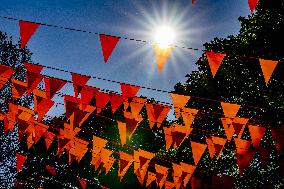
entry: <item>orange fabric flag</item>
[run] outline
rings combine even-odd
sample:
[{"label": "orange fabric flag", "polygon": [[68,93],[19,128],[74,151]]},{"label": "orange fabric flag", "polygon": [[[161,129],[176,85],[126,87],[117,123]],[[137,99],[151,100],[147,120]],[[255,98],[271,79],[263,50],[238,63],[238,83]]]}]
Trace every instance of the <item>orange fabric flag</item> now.
[{"label": "orange fabric flag", "polygon": [[192,129],[191,128],[191,126],[198,112],[198,110],[196,109],[188,108],[184,108],[181,113],[182,115],[182,116],[184,123],[185,126],[189,133]]},{"label": "orange fabric flag", "polygon": [[125,153],[120,151],[119,153],[120,157],[119,162],[118,175],[120,179],[120,181],[121,181],[129,168],[132,164],[134,160],[132,155]]},{"label": "orange fabric flag", "polygon": [[145,177],[147,173],[148,167],[151,160],[155,155],[153,153],[139,149],[135,151],[134,152],[134,172],[136,175],[140,183],[143,184]]},{"label": "orange fabric flag", "polygon": [[172,137],[172,128],[170,127],[171,128],[165,127],[163,127],[163,129],[165,136],[166,146],[166,150],[168,150],[171,146],[173,142]]},{"label": "orange fabric flag", "polygon": [[148,187],[155,179],[156,181],[156,174],[149,171],[147,175],[146,183],[146,187]]},{"label": "orange fabric flag", "polygon": [[116,159],[112,157],[109,157],[107,161],[104,162],[103,167],[105,168],[106,172],[106,174],[108,174],[114,163]]},{"label": "orange fabric flag", "polygon": [[181,112],[189,100],[190,100],[190,96],[181,95],[172,93],[171,92],[171,96],[173,104],[176,117],[177,118],[179,118],[181,116]]},{"label": "orange fabric flag", "polygon": [[250,147],[251,142],[250,141],[238,138],[236,138],[234,139],[236,146],[236,153],[239,154],[246,154],[248,151]]},{"label": "orange fabric flag", "polygon": [[165,184],[165,189],[171,189],[175,187],[175,184],[169,181],[166,181]]},{"label": "orange fabric flag", "polygon": [[12,96],[14,99],[19,98],[21,98],[26,91],[27,91],[27,86],[25,82],[24,84],[24,82],[13,79],[12,80]]},{"label": "orange fabric flag", "polygon": [[89,142],[86,141],[78,138],[76,137],[74,141],[73,148],[75,153],[73,154],[75,155],[78,162],[82,161],[81,160],[88,150],[88,146]]},{"label": "orange fabric flag", "polygon": [[48,130],[49,126],[41,123],[36,123],[35,126],[35,132],[36,130],[35,135],[35,142],[37,143],[40,138],[44,135],[47,130]]},{"label": "orange fabric flag", "polygon": [[263,73],[266,84],[267,85],[273,72],[275,69],[278,63],[278,61],[269,60],[259,59],[260,65],[262,70],[262,74]]},{"label": "orange fabric flag", "polygon": [[22,48],[24,48],[27,43],[32,36],[40,25],[40,24],[32,22],[24,21],[20,20],[19,23],[20,31],[21,47]]},{"label": "orange fabric flag", "polygon": [[16,155],[16,162],[17,160],[16,165],[17,172],[21,171],[21,170],[23,166],[23,165],[27,159],[27,157],[22,155],[18,153]]},{"label": "orange fabric flag", "polygon": [[122,146],[126,144],[126,134],[127,136],[126,129],[126,123],[118,121],[117,121],[119,133],[120,137],[121,143]]},{"label": "orange fabric flag", "polygon": [[45,77],[44,80],[46,92],[46,96],[51,99],[56,93],[57,92],[66,84],[66,81],[61,79],[53,78],[49,77]]},{"label": "orange fabric flag", "polygon": [[156,59],[156,63],[158,67],[158,72],[162,72],[161,71],[163,68],[168,59],[171,54],[173,49],[172,47],[163,48],[158,44],[154,44],[156,45],[153,45],[154,52]]},{"label": "orange fabric flag", "polygon": [[74,73],[71,73],[72,77],[72,80],[74,89],[75,97],[79,97],[78,96],[82,89],[86,84],[91,77],[92,76],[87,76]]},{"label": "orange fabric flag", "polygon": [[227,103],[223,102],[221,102],[221,104],[225,117],[230,118],[234,118],[237,114],[238,111],[240,107],[240,105],[236,104]]},{"label": "orange fabric flag", "polygon": [[214,78],[219,68],[219,67],[223,60],[226,55],[226,54],[217,53],[211,52],[206,52],[206,54],[208,61],[213,77]]},{"label": "orange fabric flag", "polygon": [[197,165],[205,150],[207,146],[207,145],[191,141],[192,152],[195,165]]},{"label": "orange fabric flag", "polygon": [[259,0],[248,0],[248,2],[250,9],[251,13],[253,13],[253,11],[254,11],[256,6],[257,6]]},{"label": "orange fabric flag", "polygon": [[123,99],[121,95],[116,94],[112,94],[110,95],[111,97],[110,99],[112,111],[114,114],[116,111],[123,102]]},{"label": "orange fabric flag", "polygon": [[120,37],[113,36],[102,34],[99,35],[100,38],[101,46],[104,59],[105,64],[108,60],[113,51],[120,39]]},{"label": "orange fabric flag", "polygon": [[157,164],[155,164],[156,175],[156,179],[157,185],[161,188],[162,188],[166,181],[166,180],[168,173],[168,168]]},{"label": "orange fabric flag", "polygon": [[146,104],[146,108],[149,121],[150,126],[151,130],[156,123],[157,125],[158,129],[166,117],[168,113],[169,112],[171,107],[166,105],[156,104],[157,103],[154,103],[150,104]]},{"label": "orange fabric flag", "polygon": [[94,136],[93,137],[93,149],[92,151],[93,157],[96,157],[106,145],[108,141],[104,139]]},{"label": "orange fabric flag", "polygon": [[95,96],[96,100],[97,113],[100,113],[104,108],[106,106],[110,99],[110,95],[108,93],[100,92],[96,92]]},{"label": "orange fabric flag", "polygon": [[141,110],[144,106],[145,105],[147,100],[146,98],[134,97],[133,97],[132,101],[130,103],[131,112],[133,117],[134,117],[138,116]]},{"label": "orange fabric flag", "polygon": [[259,144],[266,131],[266,128],[265,127],[257,126],[249,125],[248,127],[252,141],[254,147],[257,147]]}]

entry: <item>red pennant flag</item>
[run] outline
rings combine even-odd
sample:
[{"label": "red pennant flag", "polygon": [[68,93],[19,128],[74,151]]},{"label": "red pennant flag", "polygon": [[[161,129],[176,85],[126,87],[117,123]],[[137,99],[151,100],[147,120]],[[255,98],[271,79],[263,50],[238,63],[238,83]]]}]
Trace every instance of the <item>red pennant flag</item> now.
[{"label": "red pennant flag", "polygon": [[36,130],[35,135],[35,142],[37,143],[39,139],[43,136],[46,131],[48,130],[49,126],[48,126],[44,124],[39,123],[35,124],[35,132]]},{"label": "red pennant flag", "polygon": [[110,100],[111,104],[112,112],[115,113],[119,106],[123,103],[123,99],[121,95],[115,94],[111,94],[111,98]]},{"label": "red pennant flag", "polygon": [[196,0],[192,0],[192,1],[193,6],[196,2]]},{"label": "red pennant flag", "polygon": [[51,108],[55,103],[55,102],[49,99],[44,99],[38,104],[37,111],[38,112],[36,112],[38,116],[38,121],[41,121],[42,119]]},{"label": "red pennant flag", "polygon": [[57,172],[55,168],[53,166],[47,165],[46,164],[46,169],[52,176],[56,176]]},{"label": "red pennant flag", "polygon": [[121,87],[122,95],[123,99],[131,98],[136,96],[136,95],[140,89],[142,87],[138,86],[137,86],[126,84],[121,83],[120,85]]},{"label": "red pennant flag", "polygon": [[248,0],[248,2],[250,9],[251,13],[252,13],[257,5],[259,0]]},{"label": "red pennant flag", "polygon": [[86,110],[85,109],[88,104],[89,106],[89,104],[95,95],[96,92],[99,91],[99,88],[97,88],[89,86],[84,86],[82,90],[81,91],[81,95],[82,109]]},{"label": "red pennant flag", "polygon": [[100,40],[102,49],[102,51],[104,58],[104,59],[105,64],[108,60],[113,51],[117,44],[120,39],[120,37],[113,36],[101,34],[98,36],[100,36]]},{"label": "red pennant flag", "polygon": [[284,146],[284,139],[283,135],[284,131],[284,127],[282,126],[278,128],[271,128],[271,133],[276,147],[278,151],[281,151],[282,149],[283,144]]},{"label": "red pennant flag", "polygon": [[45,137],[46,149],[48,150],[54,139],[56,135],[52,133],[47,131],[48,132],[45,132],[44,136],[45,134]]},{"label": "red pennant flag", "polygon": [[27,88],[28,86],[27,94],[29,95],[38,85],[41,81],[42,77],[40,74],[43,68],[43,66],[39,65],[31,64],[27,62],[25,62],[25,67],[27,71],[26,76]]},{"label": "red pennant flag", "polygon": [[91,77],[92,76],[87,76],[74,73],[70,74],[72,75],[72,80],[74,88],[75,97],[79,97],[78,96],[82,89],[86,84]]},{"label": "red pennant flag", "polygon": [[26,83],[16,80],[12,79],[12,96],[14,99],[21,98],[23,96],[27,89]]},{"label": "red pennant flag", "polygon": [[110,99],[110,95],[108,93],[100,92],[96,92],[95,96],[96,100],[97,113],[100,113],[105,106],[106,106]]},{"label": "red pennant flag", "polygon": [[27,159],[27,157],[22,155],[18,153],[16,155],[17,163],[16,161],[16,166],[17,172],[21,171],[21,170],[23,166],[23,165]]},{"label": "red pennant flag", "polygon": [[44,81],[45,85],[46,93],[47,98],[53,98],[53,97],[56,93],[58,91],[66,84],[66,81],[60,79],[54,78],[49,78],[51,77],[47,78],[45,76]]},{"label": "red pennant flag", "polygon": [[248,127],[252,141],[254,147],[257,147],[259,144],[266,131],[266,128],[265,127],[257,126],[249,125]]},{"label": "red pennant flag", "polygon": [[181,95],[172,93],[171,94],[173,104],[176,117],[177,118],[178,118],[182,115],[180,113],[183,109],[187,103],[190,99],[190,96]]},{"label": "red pennant flag", "polygon": [[278,61],[269,60],[259,59],[260,64],[262,71],[263,74],[265,79],[266,85],[267,85],[273,72],[275,69],[278,63]]},{"label": "red pennant flag", "polygon": [[211,158],[213,158],[213,157],[216,152],[217,157],[218,159],[220,155],[226,142],[226,139],[221,138],[217,137],[212,136],[214,137],[210,138],[207,138],[206,140],[209,152]]},{"label": "red pennant flag", "polygon": [[205,150],[207,146],[207,145],[191,141],[192,152],[195,165],[197,165]]},{"label": "red pennant flag", "polygon": [[25,21],[20,20],[19,23],[20,31],[21,47],[22,48],[24,48],[27,43],[32,36],[35,32],[39,26],[41,24]]},{"label": "red pennant flag", "polygon": [[132,164],[134,160],[132,155],[130,155],[126,153],[120,151],[119,153],[120,155],[119,163],[118,176],[120,177],[120,181],[121,181],[129,168]]},{"label": "red pennant flag", "polygon": [[216,74],[221,63],[226,55],[226,54],[217,53],[211,52],[206,52],[207,57],[208,61],[213,77],[214,78]]},{"label": "red pennant flag", "polygon": [[156,179],[157,185],[161,188],[162,188],[166,181],[166,180],[168,173],[168,168],[157,164],[155,164],[156,175]]},{"label": "red pennant flag", "polygon": [[239,168],[240,175],[242,175],[245,169],[246,168],[248,167],[250,163],[253,158],[255,152],[253,151],[254,152],[249,152],[245,154],[238,154],[238,153],[236,154],[237,158],[237,161]]},{"label": "red pennant flag", "polygon": [[2,88],[11,77],[14,72],[14,71],[11,67],[3,65],[0,65],[0,89]]},{"label": "red pennant flag", "polygon": [[72,96],[66,95],[65,94],[64,99],[66,114],[66,118],[69,119],[72,114],[78,109],[79,103],[77,98]]},{"label": "red pennant flag", "polygon": [[88,184],[87,180],[83,179],[79,177],[78,178],[79,182],[82,188],[82,189],[86,189],[87,187],[87,182]]},{"label": "red pennant flag", "polygon": [[154,125],[157,124],[158,129],[166,117],[171,108],[171,107],[166,105],[156,104],[152,103],[154,104],[146,104],[146,108],[149,121],[150,127],[151,128],[153,128]]},{"label": "red pennant flag", "polygon": [[135,151],[134,152],[134,172],[136,175],[140,183],[143,184],[144,182],[145,176],[146,176],[149,164],[152,158],[154,158],[155,155],[153,153],[139,149]]}]

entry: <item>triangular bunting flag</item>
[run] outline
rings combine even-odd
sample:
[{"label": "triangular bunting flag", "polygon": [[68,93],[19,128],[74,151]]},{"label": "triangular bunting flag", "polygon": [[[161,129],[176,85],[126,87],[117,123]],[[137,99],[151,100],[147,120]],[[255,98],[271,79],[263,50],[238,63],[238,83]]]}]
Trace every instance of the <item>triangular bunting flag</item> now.
[{"label": "triangular bunting flag", "polygon": [[47,98],[53,98],[53,97],[56,93],[58,91],[66,84],[66,81],[60,79],[54,78],[50,78],[52,77],[46,78],[45,76],[44,81],[45,85],[46,93]]},{"label": "triangular bunting flag", "polygon": [[82,89],[81,92],[81,97],[82,109],[85,110],[86,106],[89,105],[91,101],[95,95],[96,92],[99,91],[99,88],[97,88],[85,85]]},{"label": "triangular bunting flag", "polygon": [[17,80],[13,80],[12,78],[12,96],[14,99],[21,98],[26,91],[27,89],[27,87],[25,83]]},{"label": "triangular bunting flag", "polygon": [[22,155],[18,153],[16,155],[16,162],[17,160],[16,165],[17,172],[21,171],[21,170],[23,166],[23,165],[27,159],[27,157]]},{"label": "triangular bunting flag", "polygon": [[213,77],[214,78],[219,68],[219,67],[223,60],[226,55],[225,54],[210,52],[206,52],[206,54],[208,61]]},{"label": "triangular bunting flag", "polygon": [[156,45],[153,45],[154,52],[156,59],[156,63],[158,67],[158,72],[161,72],[163,68],[169,57],[170,56],[173,49],[172,47],[163,48],[158,44],[154,44]]},{"label": "triangular bunting flag", "polygon": [[113,51],[120,39],[120,37],[113,36],[102,34],[100,34],[100,39],[104,60],[105,64],[108,60]]},{"label": "triangular bunting flag", "polygon": [[107,104],[108,103],[110,99],[110,95],[108,93],[100,92],[96,92],[95,96],[96,100],[97,113],[100,113]]},{"label": "triangular bunting flag", "polygon": [[124,122],[117,121],[119,133],[120,137],[121,143],[122,146],[126,144],[126,123],[122,123]]},{"label": "triangular bunting flag", "polygon": [[31,64],[27,62],[24,63],[24,64],[27,71],[26,76],[27,88],[28,86],[27,93],[28,95],[36,88],[41,81],[42,77],[40,74],[43,68],[43,66],[39,65]]},{"label": "triangular bunting flag", "polygon": [[111,104],[112,112],[115,113],[119,106],[123,103],[123,99],[121,95],[115,94],[111,94],[111,98],[110,100]]},{"label": "triangular bunting flag", "polygon": [[82,189],[86,189],[87,187],[87,182],[88,184],[87,180],[83,179],[78,177],[78,180],[80,184]]},{"label": "triangular bunting flag", "polygon": [[191,141],[192,152],[195,165],[197,165],[205,150],[207,146],[207,145]]},{"label": "triangular bunting flag", "polygon": [[278,128],[271,128],[271,133],[276,147],[278,151],[281,151],[284,144],[284,139],[283,135],[284,131],[284,127],[282,126]]},{"label": "triangular bunting flag", "polygon": [[14,72],[14,71],[11,67],[3,65],[0,65],[0,89],[2,88],[11,77]]},{"label": "triangular bunting flag", "polygon": [[140,89],[142,87],[138,86],[137,86],[126,84],[121,83],[120,86],[121,86],[121,90],[123,99],[131,98],[136,96],[136,95]]},{"label": "triangular bunting flag", "polygon": [[240,107],[240,105],[236,104],[227,103],[223,102],[221,102],[221,104],[225,117],[230,118],[234,118],[237,114],[238,111]]},{"label": "triangular bunting flag", "polygon": [[22,48],[24,48],[27,43],[32,36],[35,32],[39,26],[41,24],[25,21],[20,20],[19,23],[20,31],[21,47]]},{"label": "triangular bunting flag", "polygon": [[264,127],[258,126],[248,125],[248,127],[252,141],[254,147],[256,148],[259,144],[266,131],[266,128]]},{"label": "triangular bunting flag", "polygon": [[120,177],[120,181],[121,181],[129,168],[132,164],[134,159],[133,160],[133,156],[126,153],[120,151],[119,154],[120,156],[119,163],[118,176]]},{"label": "triangular bunting flag", "polygon": [[161,188],[162,188],[166,181],[166,180],[168,173],[168,168],[157,164],[155,164],[156,175],[156,179],[157,185]]},{"label": "triangular bunting flag", "polygon": [[53,176],[56,176],[57,172],[55,168],[55,167],[48,165],[46,165],[46,169],[48,172],[49,173]]},{"label": "triangular bunting flag", "polygon": [[158,129],[166,117],[168,113],[169,112],[171,107],[166,105],[157,104],[151,103],[153,104],[146,104],[146,108],[149,121],[150,126],[151,130],[156,123],[157,125]]},{"label": "triangular bunting flag", "polygon": [[82,89],[86,84],[91,77],[92,76],[87,76],[74,73],[71,73],[72,77],[72,80],[74,89],[75,97],[79,97],[78,96]]},{"label": "triangular bunting flag", "polygon": [[47,131],[48,132],[45,132],[44,136],[45,134],[45,137],[46,149],[48,150],[54,139],[56,135],[52,133]]},{"label": "triangular bunting flag", "polygon": [[245,154],[238,154],[238,153],[236,154],[237,158],[237,161],[239,168],[240,175],[242,175],[245,169],[246,168],[248,167],[250,163],[253,158],[255,152],[253,151],[254,152],[249,152]]},{"label": "triangular bunting flag", "polygon": [[250,8],[251,14],[255,9],[255,8],[257,5],[259,0],[248,0],[248,3]]},{"label": "triangular bunting flag", "polygon": [[42,137],[49,127],[49,126],[44,124],[38,123],[36,124],[35,125],[35,132],[36,130],[35,135],[35,139],[34,139],[36,143],[37,143],[40,138]]},{"label": "triangular bunting flag", "polygon": [[267,85],[274,70],[278,63],[278,61],[269,60],[259,59],[260,64],[262,71],[263,74],[265,79],[266,85]]},{"label": "triangular bunting flag", "polygon": [[149,171],[147,175],[146,186],[147,188],[155,179],[156,181],[156,174]]},{"label": "triangular bunting flag", "polygon": [[180,113],[183,109],[189,100],[190,98],[190,96],[181,95],[172,93],[171,94],[173,104],[176,117],[177,118],[178,118],[182,115]]}]

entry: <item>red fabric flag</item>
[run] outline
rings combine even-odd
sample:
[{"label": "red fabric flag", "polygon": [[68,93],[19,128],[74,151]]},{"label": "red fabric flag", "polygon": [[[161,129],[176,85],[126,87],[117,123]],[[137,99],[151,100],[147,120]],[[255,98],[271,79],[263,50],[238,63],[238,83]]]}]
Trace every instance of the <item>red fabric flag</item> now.
[{"label": "red fabric flag", "polygon": [[192,0],[192,1],[193,6],[196,2],[196,0]]},{"label": "red fabric flag", "polygon": [[108,93],[100,92],[96,92],[95,96],[96,100],[97,113],[99,114],[104,108],[106,106],[110,99],[110,95]]},{"label": "red fabric flag", "polygon": [[32,64],[27,62],[24,62],[25,67],[27,71],[26,76],[27,87],[28,87],[27,93],[30,94],[38,85],[41,81],[42,77],[40,74],[43,68],[43,66],[39,65]]},{"label": "red fabric flag", "polygon": [[2,88],[11,77],[14,72],[14,71],[11,67],[3,65],[0,65],[0,89]]},{"label": "red fabric flag", "polygon": [[168,113],[169,112],[171,107],[166,105],[157,104],[151,103],[153,104],[146,104],[146,108],[149,121],[150,127],[151,128],[153,128],[154,125],[157,124],[158,129],[166,117]]},{"label": "red fabric flag", "polygon": [[100,40],[102,49],[102,51],[104,58],[104,59],[105,64],[108,60],[113,51],[120,39],[120,37],[113,36],[102,34],[98,35],[100,36]]},{"label": "red fabric flag", "polygon": [[16,166],[17,172],[21,171],[21,170],[23,166],[23,165],[27,159],[27,157],[22,155],[18,153],[16,155],[17,163],[16,161]]},{"label": "red fabric flag", "polygon": [[252,141],[254,147],[257,147],[259,144],[266,131],[266,128],[265,127],[257,126],[249,125],[248,127]]},{"label": "red fabric flag", "polygon": [[14,99],[19,98],[21,98],[26,91],[27,89],[26,83],[16,80],[12,79],[12,96]]},{"label": "red fabric flag", "polygon": [[45,132],[44,136],[45,134],[45,137],[46,149],[48,150],[54,139],[56,135],[53,133],[46,131],[48,132]]},{"label": "red fabric flag", "polygon": [[72,96],[66,95],[65,94],[64,99],[66,114],[66,118],[69,119],[72,114],[78,109],[79,103],[77,98]]},{"label": "red fabric flag", "polygon": [[44,81],[45,85],[46,93],[47,98],[53,98],[53,96],[57,93],[55,92],[59,91],[66,83],[67,82],[61,79],[53,78],[49,78],[51,77],[47,78],[45,76]]},{"label": "red fabric flag", "polygon": [[190,99],[190,96],[181,95],[172,93],[171,94],[173,104],[176,117],[177,118],[178,118],[182,115],[180,113],[183,109],[187,103]]},{"label": "red fabric flag", "polygon": [[87,76],[74,73],[70,74],[72,75],[72,80],[74,89],[75,97],[79,97],[78,96],[82,89],[86,84],[91,77],[92,76]]},{"label": "red fabric flag", "polygon": [[88,104],[89,106],[89,104],[95,95],[96,92],[99,91],[99,88],[97,88],[89,86],[84,86],[81,91],[81,97],[82,109],[85,109]]},{"label": "red fabric flag", "polygon": [[284,144],[284,139],[283,135],[284,131],[284,127],[282,126],[283,127],[275,128],[271,128],[271,133],[276,147],[278,151],[281,151]]},{"label": "red fabric flag", "polygon": [[191,141],[192,152],[195,165],[197,165],[205,150],[207,146],[207,145]]},{"label": "red fabric flag", "polygon": [[119,153],[120,157],[119,161],[118,176],[120,177],[120,181],[121,181],[129,168],[132,164],[134,160],[132,155],[125,153],[120,151]]},{"label": "red fabric flag", "polygon": [[156,179],[157,185],[161,188],[162,188],[166,181],[166,180],[168,173],[168,168],[157,164],[155,164],[156,175]]},{"label": "red fabric flag", "polygon": [[123,99],[121,95],[115,94],[111,94],[111,98],[110,100],[111,104],[112,112],[115,113],[119,106],[123,103]]},{"label": "red fabric flag", "polygon": [[36,123],[35,126],[35,132],[36,130],[35,135],[35,139],[34,139],[36,143],[37,143],[39,139],[43,136],[46,131],[48,130],[49,126],[44,124],[38,123]]},{"label": "red fabric flag", "polygon": [[38,121],[41,121],[42,119],[51,108],[55,103],[55,102],[49,99],[43,99],[39,105],[38,105],[37,109]]},{"label": "red fabric flag", "polygon": [[142,87],[138,86],[137,86],[126,84],[121,83],[120,85],[121,87],[122,95],[123,99],[131,98],[135,96],[136,96],[136,95],[140,89]]},{"label": "red fabric flag", "polygon": [[226,54],[217,53],[211,52],[206,52],[206,54],[208,61],[213,77],[214,78],[217,72],[219,67],[223,60],[226,55]]},{"label": "red fabric flag", "polygon": [[27,43],[32,36],[40,25],[41,24],[25,21],[20,20],[19,23],[20,31],[21,47],[22,48],[24,48]]},{"label": "red fabric flag", "polygon": [[265,79],[266,85],[267,85],[273,72],[275,69],[278,63],[278,61],[269,60],[259,59],[260,64],[262,71],[263,74]]},{"label": "red fabric flag", "polygon": [[250,163],[253,158],[255,152],[253,151],[251,152],[249,152],[245,154],[238,154],[238,153],[236,154],[237,158],[237,161],[239,168],[240,175],[242,175],[245,169],[246,168],[248,167]]},{"label": "red fabric flag", "polygon": [[86,189],[87,187],[87,185],[88,181],[79,177],[78,176],[78,180],[80,184],[82,189]]},{"label": "red fabric flag", "polygon": [[55,167],[48,165],[46,165],[46,169],[52,176],[56,176],[57,172],[55,168]]},{"label": "red fabric flag", "polygon": [[251,13],[252,13],[257,5],[259,0],[248,0],[248,2],[250,9]]}]

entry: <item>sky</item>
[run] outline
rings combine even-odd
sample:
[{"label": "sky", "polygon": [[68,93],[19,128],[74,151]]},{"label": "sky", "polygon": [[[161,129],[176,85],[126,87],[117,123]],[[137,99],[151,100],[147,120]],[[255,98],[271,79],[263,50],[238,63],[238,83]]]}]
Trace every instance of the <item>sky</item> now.
[{"label": "sky", "polygon": [[[237,34],[240,28],[237,18],[241,16],[247,16],[250,12],[246,0],[198,0],[193,7],[190,0],[181,0],[177,1],[169,0],[106,0],[102,1],[98,0],[79,1],[75,0],[25,0],[1,0],[0,7],[0,15],[25,20],[79,29],[118,36],[145,40],[151,42],[156,28],[166,24],[171,25],[177,32],[175,44],[179,46],[191,47],[201,49],[196,51],[175,48],[162,72],[158,72],[151,43],[144,43],[126,40],[121,40],[107,63],[104,63],[99,39],[97,35],[42,26],[38,29],[27,45],[33,54],[32,61],[46,66],[59,68],[86,75],[104,78],[131,84],[169,91],[174,90],[174,85],[179,82],[184,83],[186,79],[186,75],[197,69],[195,63],[202,53],[203,43],[208,42],[216,37],[225,37],[229,35]],[[0,19],[0,30],[12,36],[16,42],[19,38],[19,30],[17,21]],[[143,89],[138,93],[160,101],[171,102],[170,96],[164,93]],[[88,85],[120,92],[120,85],[93,79],[88,82]],[[71,75],[57,71],[46,69],[42,72],[47,75],[64,79],[71,81]],[[72,94],[70,86],[65,86],[64,92]]]}]

